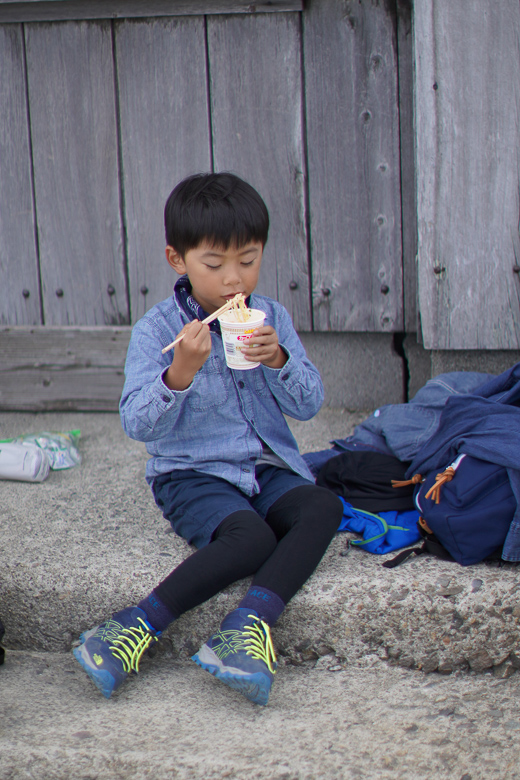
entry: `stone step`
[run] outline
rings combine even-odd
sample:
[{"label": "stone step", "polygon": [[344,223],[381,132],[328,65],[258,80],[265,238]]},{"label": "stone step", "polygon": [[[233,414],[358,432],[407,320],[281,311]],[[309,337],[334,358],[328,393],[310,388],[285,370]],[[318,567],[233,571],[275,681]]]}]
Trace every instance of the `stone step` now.
[{"label": "stone step", "polygon": [[344,666],[329,658],[297,667],[282,664],[276,676],[268,706],[259,708],[191,663],[181,662],[167,653],[144,661],[140,674],[126,681],[108,702],[102,697],[70,653],[7,651],[5,665],[0,667],[0,777],[4,780],[32,777],[48,780],[127,780],[149,778],[156,780],[287,779],[352,780],[356,778],[414,780],[421,778],[483,780],[493,777],[509,780],[518,778],[518,757],[520,676],[498,681],[490,674],[428,675],[374,661],[370,667]]},{"label": "stone step", "polygon": [[[122,432],[117,414],[4,414],[0,438],[38,430],[82,429],[82,464],[70,470],[52,473],[43,484],[0,482],[3,574],[0,580],[0,615],[6,627],[5,647],[57,652],[69,650],[79,634],[127,605],[136,603],[191,551],[187,544],[173,534],[155,505],[144,480],[145,446],[130,440]],[[344,555],[346,536],[339,533],[314,575],[292,601],[272,633],[279,655],[297,664],[331,654],[354,665],[384,659],[403,667],[447,673],[458,669],[491,670],[499,677],[511,676],[520,665],[519,638],[520,597],[517,567],[482,564],[465,568],[424,555],[391,570],[383,569],[382,558],[355,549]],[[192,654],[214,631],[225,614],[235,607],[248,584],[239,582],[177,621],[166,633],[162,644],[180,660]],[[353,424],[364,417],[328,409],[306,424],[291,424],[303,451],[323,448],[331,438],[349,434]]]}]

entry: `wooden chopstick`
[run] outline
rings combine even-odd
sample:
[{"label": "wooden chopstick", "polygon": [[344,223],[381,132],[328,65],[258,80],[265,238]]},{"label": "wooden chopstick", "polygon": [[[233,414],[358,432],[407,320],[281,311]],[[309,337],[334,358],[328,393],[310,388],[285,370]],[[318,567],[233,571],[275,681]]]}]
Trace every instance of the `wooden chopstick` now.
[{"label": "wooden chopstick", "polygon": [[[208,324],[215,320],[223,313],[237,304],[239,299],[241,299],[245,296],[239,293],[232,299],[202,321],[202,324]],[[169,345],[162,349],[162,354],[164,354],[176,346],[184,338],[185,332],[179,336]]]}]

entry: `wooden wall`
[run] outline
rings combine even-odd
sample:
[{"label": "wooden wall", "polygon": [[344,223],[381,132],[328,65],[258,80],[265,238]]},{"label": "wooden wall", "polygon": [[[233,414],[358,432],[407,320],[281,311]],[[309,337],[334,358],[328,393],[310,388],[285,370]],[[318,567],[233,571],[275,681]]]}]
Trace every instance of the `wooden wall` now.
[{"label": "wooden wall", "polygon": [[[231,169],[255,185],[269,205],[272,223],[259,289],[286,305],[300,331],[418,333],[427,350],[516,349],[520,347],[519,133],[520,7],[517,0],[314,0],[263,0],[254,4],[237,0],[37,0],[25,3],[0,0],[0,355],[0,409],[22,404],[11,373],[36,365],[64,378],[93,366],[85,328],[95,334],[100,372],[106,370],[103,348],[114,361],[113,340],[122,350],[109,383],[118,384],[129,328],[151,305],[170,294],[174,279],[164,259],[163,205],[172,187],[188,173]],[[70,348],[70,333],[78,342],[62,364],[51,347],[61,329]],[[34,374],[30,404],[53,403]],[[11,341],[26,350],[16,357]]]},{"label": "wooden wall", "polygon": [[[133,324],[151,305],[170,294],[174,280],[164,258],[163,205],[170,190],[184,175],[203,170],[233,170],[256,186],[269,206],[272,223],[259,290],[280,300],[290,310],[298,330],[391,332],[403,330],[403,288],[397,3],[353,0],[310,0],[302,13],[300,2],[257,4],[256,14],[236,0],[169,4],[181,15],[155,16],[166,8],[165,3],[127,3],[129,18],[90,18],[103,6],[107,16],[121,16],[123,2],[42,2],[0,4],[0,68],[3,76],[0,89],[0,273],[0,324],[7,326],[117,326]],[[14,6],[27,9],[17,22],[12,17]],[[67,21],[53,18],[60,6]]]},{"label": "wooden wall", "polygon": [[433,0],[414,0],[415,35],[418,250],[419,303],[424,347],[435,349],[518,349],[520,345],[520,242],[519,231],[520,203],[520,5],[517,0]]}]

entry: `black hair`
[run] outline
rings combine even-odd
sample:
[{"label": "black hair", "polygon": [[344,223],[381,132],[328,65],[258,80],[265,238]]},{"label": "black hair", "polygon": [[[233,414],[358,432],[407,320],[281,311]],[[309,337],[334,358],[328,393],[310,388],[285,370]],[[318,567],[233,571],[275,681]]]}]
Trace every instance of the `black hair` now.
[{"label": "black hair", "polygon": [[190,176],[179,183],[170,194],[167,200],[164,213],[166,237],[167,244],[175,249],[183,258],[190,249],[196,248],[205,240],[211,245],[226,249],[232,245],[240,247],[250,242],[259,242],[264,246],[267,240],[269,227],[269,216],[265,203],[255,189],[236,175],[226,172],[219,173],[201,173]]}]

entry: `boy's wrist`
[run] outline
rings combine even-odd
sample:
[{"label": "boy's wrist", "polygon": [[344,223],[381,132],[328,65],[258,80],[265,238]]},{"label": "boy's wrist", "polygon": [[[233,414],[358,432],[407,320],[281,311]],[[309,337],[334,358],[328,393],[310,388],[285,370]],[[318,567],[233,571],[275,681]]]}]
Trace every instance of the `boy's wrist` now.
[{"label": "boy's wrist", "polygon": [[172,364],[164,374],[163,377],[164,384],[171,390],[176,391],[184,391],[189,387],[193,380],[195,374],[191,374],[191,372],[175,370]]},{"label": "boy's wrist", "polygon": [[288,359],[287,353],[278,345],[277,355],[270,361],[264,361],[263,364],[267,367],[274,369],[280,369],[284,366]]}]

